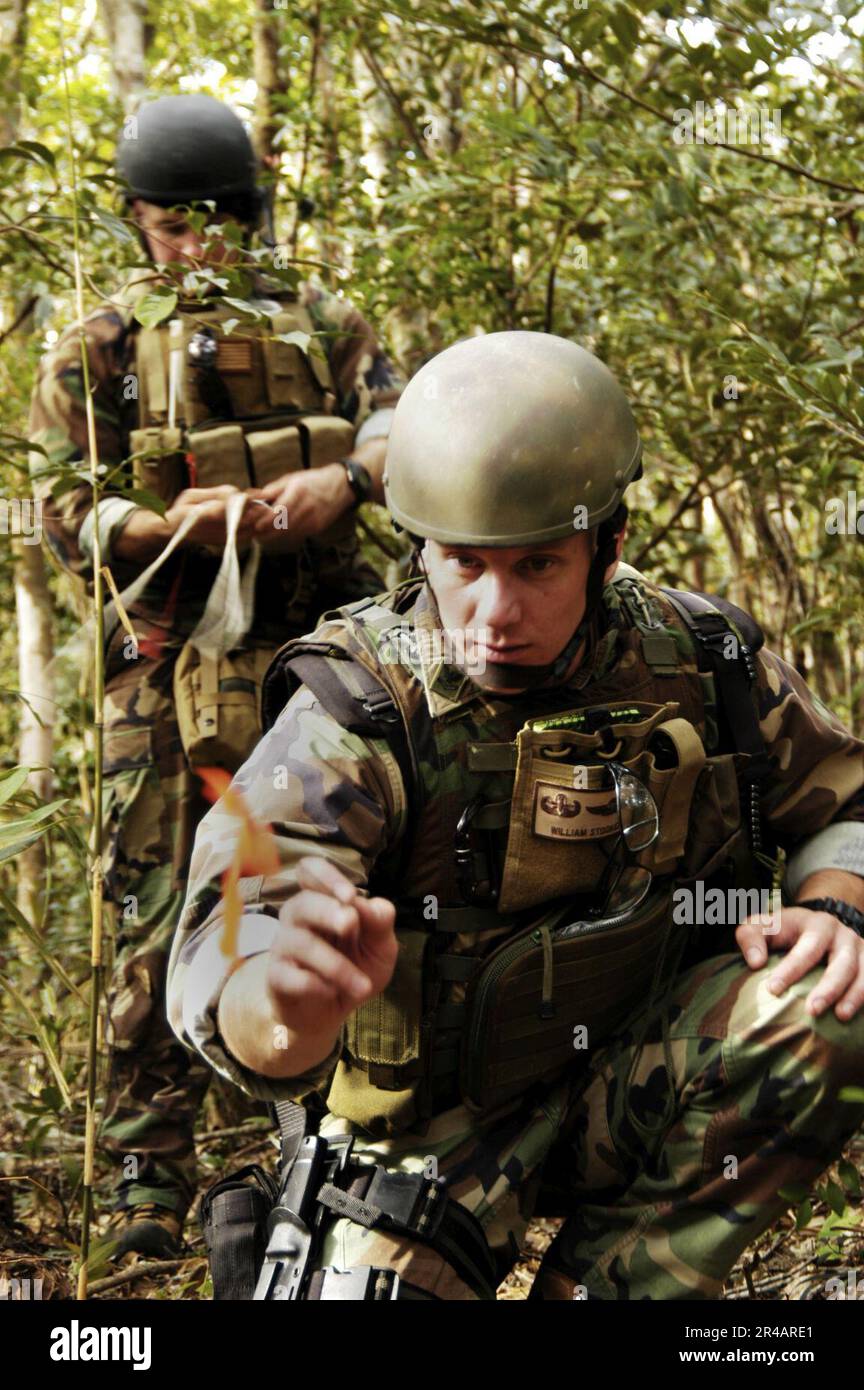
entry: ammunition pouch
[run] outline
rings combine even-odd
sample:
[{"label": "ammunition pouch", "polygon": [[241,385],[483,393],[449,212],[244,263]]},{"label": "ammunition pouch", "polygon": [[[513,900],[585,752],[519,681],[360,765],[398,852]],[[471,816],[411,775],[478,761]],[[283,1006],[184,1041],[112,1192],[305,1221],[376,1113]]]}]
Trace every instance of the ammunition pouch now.
[{"label": "ammunition pouch", "polygon": [[173,695],[182,746],[191,767],[218,766],[234,773],[250,754],[261,736],[260,693],[263,679],[272,657],[271,648],[237,648],[220,656],[201,651],[188,641],[181,650],[174,668]]}]

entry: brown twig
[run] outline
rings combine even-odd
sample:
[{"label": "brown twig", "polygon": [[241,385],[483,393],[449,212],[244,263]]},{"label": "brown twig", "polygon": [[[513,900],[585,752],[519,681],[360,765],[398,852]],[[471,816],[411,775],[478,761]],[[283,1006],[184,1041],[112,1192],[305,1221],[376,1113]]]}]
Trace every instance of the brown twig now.
[{"label": "brown twig", "polygon": [[95,1295],[135,1281],[139,1278],[170,1273],[190,1263],[206,1262],[206,1256],[189,1256],[184,1258],[165,1261],[153,1261],[135,1265],[127,1271],[90,1282],[88,1287],[90,1295]]}]

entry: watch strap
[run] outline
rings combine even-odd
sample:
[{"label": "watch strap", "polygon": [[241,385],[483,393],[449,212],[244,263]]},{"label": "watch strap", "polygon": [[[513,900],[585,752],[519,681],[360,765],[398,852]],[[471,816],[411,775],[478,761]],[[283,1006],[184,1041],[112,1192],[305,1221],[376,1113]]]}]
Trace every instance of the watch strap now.
[{"label": "watch strap", "polygon": [[793,905],[797,907],[803,907],[832,914],[840,921],[864,939],[864,913],[847,902],[830,897],[821,897],[802,901]]},{"label": "watch strap", "polygon": [[365,466],[357,460],[349,457],[341,461],[346,473],[347,478],[355,499],[353,506],[353,510],[370,499],[372,491],[372,481],[369,473]]}]

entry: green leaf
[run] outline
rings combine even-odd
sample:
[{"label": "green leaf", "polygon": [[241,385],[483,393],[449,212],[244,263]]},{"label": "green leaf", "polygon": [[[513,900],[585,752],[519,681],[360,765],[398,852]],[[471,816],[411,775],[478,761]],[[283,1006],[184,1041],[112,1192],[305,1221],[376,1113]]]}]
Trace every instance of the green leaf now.
[{"label": "green leaf", "polygon": [[26,836],[19,840],[0,848],[0,864],[13,858],[31,845],[37,842],[46,831],[41,830],[40,831]]},{"label": "green leaf", "polygon": [[840,1218],[845,1214],[847,1204],[846,1195],[841,1187],[835,1181],[828,1179],[824,1185],[823,1196],[832,1211]]},{"label": "green leaf", "polygon": [[289,344],[298,346],[304,354],[308,352],[311,339],[311,335],[298,331],[291,331],[291,332],[273,335],[273,340]]},{"label": "green leaf", "polygon": [[59,808],[68,804],[68,798],[62,798],[42,806],[15,820],[4,823],[0,821],[0,845],[6,845],[18,835],[23,833],[27,834],[35,826],[43,822],[56,812]]},{"label": "green leaf", "polygon": [[30,771],[29,767],[17,767],[0,776],[0,806],[6,802],[17,793],[26,781]]},{"label": "green leaf", "polygon": [[616,8],[609,14],[609,24],[620,44],[627,52],[631,52],[639,41],[640,33],[638,22],[625,8]]},{"label": "green leaf", "polygon": [[134,318],[146,328],[152,328],[167,319],[175,310],[178,300],[176,292],[168,290],[164,291],[155,290],[142,297],[136,306],[134,312]]},{"label": "green leaf", "polygon": [[0,977],[0,988],[3,988],[30,1019],[34,1034],[41,1044],[44,1053],[54,1075],[66,1107],[72,1109],[71,1095],[58,1058],[42,1023],[26,1001],[13,987],[7,978]]},{"label": "green leaf", "polygon": [[796,1212],[795,1217],[795,1225],[797,1230],[800,1230],[808,1224],[812,1216],[812,1205],[809,1200],[805,1200],[800,1206]]},{"label": "green leaf", "polygon": [[19,158],[31,163],[53,168],[55,164],[54,156],[50,150],[39,142],[31,141],[20,141],[15,144],[0,148],[0,160]]},{"label": "green leaf", "polygon": [[0,904],[20,930],[28,939],[42,958],[57,975],[71,993],[77,996],[83,1004],[84,997],[78,987],[68,974],[60,961],[45,948],[39,931],[32,925],[18,908],[15,902],[4,892],[0,889]]},{"label": "green leaf", "polygon": [[857,1168],[850,1160],[842,1159],[838,1166],[839,1177],[847,1193],[856,1198],[861,1196],[861,1178]]},{"label": "green leaf", "polygon": [[143,489],[131,488],[125,495],[139,506],[157,513],[164,518],[167,508],[167,503],[155,494]]},{"label": "green leaf", "polygon": [[116,215],[104,209],[96,207],[93,211],[93,215],[105,228],[114,239],[123,243],[134,243],[136,239],[135,233]]},{"label": "green leaf", "polygon": [[856,1103],[864,1102],[864,1088],[855,1086],[843,1087],[838,1094],[838,1099],[845,1102]]},{"label": "green leaf", "polygon": [[808,1196],[810,1189],[804,1184],[799,1182],[793,1182],[782,1188],[778,1189],[778,1195],[786,1201],[798,1203]]},{"label": "green leaf", "polygon": [[246,301],[226,296],[223,296],[221,302],[237,310],[247,318],[251,317],[257,320],[267,317],[263,310],[259,310],[255,308]]}]

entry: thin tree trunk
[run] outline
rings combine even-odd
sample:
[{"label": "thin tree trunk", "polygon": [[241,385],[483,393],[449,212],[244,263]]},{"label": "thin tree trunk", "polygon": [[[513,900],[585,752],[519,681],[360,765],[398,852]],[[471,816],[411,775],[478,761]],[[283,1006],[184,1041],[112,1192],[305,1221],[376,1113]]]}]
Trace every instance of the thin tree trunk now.
[{"label": "thin tree trunk", "polygon": [[0,143],[6,145],[15,141],[18,124],[18,107],[20,96],[20,70],[26,47],[28,8],[28,0],[6,0],[6,6],[0,10],[0,54],[9,59],[5,67],[2,96],[0,100]]},{"label": "thin tree trunk", "polygon": [[[49,801],[52,790],[54,687],[50,666],[53,653],[52,603],[41,546],[16,541],[15,589],[18,641],[18,688],[28,703],[20,706],[18,763],[35,769],[28,779],[28,785],[42,801]],[[45,840],[41,838],[18,858],[17,906],[31,923],[37,926],[42,920],[46,861]]]},{"label": "thin tree trunk", "polygon": [[146,89],[146,56],[151,32],[147,24],[147,0],[100,0],[100,7],[109,41],[111,56],[112,84],[115,95],[125,113],[131,113],[139,104]]}]

